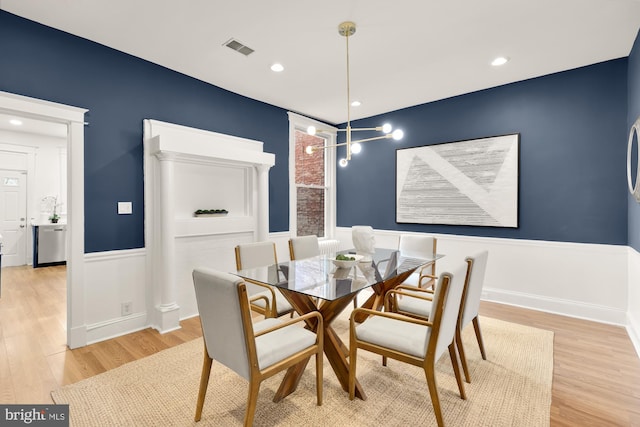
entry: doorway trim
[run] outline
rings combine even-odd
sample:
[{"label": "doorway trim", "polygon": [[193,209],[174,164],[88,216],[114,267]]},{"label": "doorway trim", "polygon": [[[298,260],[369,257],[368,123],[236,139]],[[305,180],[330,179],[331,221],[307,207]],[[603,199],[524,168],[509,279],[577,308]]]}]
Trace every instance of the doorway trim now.
[{"label": "doorway trim", "polygon": [[66,124],[68,129],[67,136],[67,221],[68,225],[67,240],[68,255],[67,262],[67,344],[70,349],[85,346],[87,342],[86,332],[84,270],[84,116],[88,109],[81,108],[23,96],[0,91],[0,112]]}]

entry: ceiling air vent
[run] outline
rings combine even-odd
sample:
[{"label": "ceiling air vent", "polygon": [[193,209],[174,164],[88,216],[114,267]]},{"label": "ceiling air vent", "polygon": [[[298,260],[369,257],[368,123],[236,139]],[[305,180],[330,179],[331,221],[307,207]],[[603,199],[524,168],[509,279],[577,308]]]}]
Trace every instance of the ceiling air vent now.
[{"label": "ceiling air vent", "polygon": [[254,52],[254,50],[234,39],[231,39],[223,44],[226,46],[246,56],[247,56]]}]

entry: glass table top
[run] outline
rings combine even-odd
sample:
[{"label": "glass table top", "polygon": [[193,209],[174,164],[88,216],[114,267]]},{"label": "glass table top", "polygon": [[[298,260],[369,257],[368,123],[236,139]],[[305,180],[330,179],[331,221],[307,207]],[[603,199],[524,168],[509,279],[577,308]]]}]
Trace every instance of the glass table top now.
[{"label": "glass table top", "polygon": [[[386,249],[377,249],[370,261],[357,263],[353,268],[337,268],[332,261],[336,256],[322,255],[300,260],[283,262],[268,266],[241,270],[236,273],[240,277],[311,296],[327,300],[334,300],[356,292],[397,276],[410,270],[414,270],[434,262],[443,256],[437,254],[428,259],[406,257],[401,255],[398,250]],[[356,252],[352,250],[338,252],[347,255]]]}]

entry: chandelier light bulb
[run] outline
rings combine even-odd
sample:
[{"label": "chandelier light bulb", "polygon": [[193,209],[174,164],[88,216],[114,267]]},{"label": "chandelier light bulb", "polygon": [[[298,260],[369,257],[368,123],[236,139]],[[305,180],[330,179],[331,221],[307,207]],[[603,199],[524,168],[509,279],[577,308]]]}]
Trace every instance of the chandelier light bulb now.
[{"label": "chandelier light bulb", "polygon": [[[351,159],[352,154],[359,154],[362,150],[362,144],[368,142],[387,139],[401,140],[405,133],[400,129],[394,130],[390,123],[385,123],[380,126],[371,127],[353,128],[351,125],[351,107],[356,107],[360,105],[360,101],[350,99],[349,48],[349,37],[355,33],[356,27],[353,22],[347,21],[341,23],[338,27],[338,33],[346,38],[346,70],[347,92],[347,117],[346,128],[336,129],[332,127],[335,139],[337,132],[346,132],[344,142],[337,143],[333,138],[330,143],[325,145],[307,146],[305,149],[306,153],[313,154],[317,151],[321,151],[329,148],[334,149],[338,147],[345,147],[346,151],[346,157],[339,160],[338,164],[342,167],[346,167]],[[354,141],[352,137],[352,131],[382,132],[384,134],[375,136],[364,134],[363,138],[358,138]],[[308,126],[307,130],[307,134],[315,136],[318,131],[315,126]],[[328,130],[319,130],[324,134]]]},{"label": "chandelier light bulb", "polygon": [[402,139],[404,135],[403,131],[400,129],[396,129],[392,134],[392,138],[397,141]]}]

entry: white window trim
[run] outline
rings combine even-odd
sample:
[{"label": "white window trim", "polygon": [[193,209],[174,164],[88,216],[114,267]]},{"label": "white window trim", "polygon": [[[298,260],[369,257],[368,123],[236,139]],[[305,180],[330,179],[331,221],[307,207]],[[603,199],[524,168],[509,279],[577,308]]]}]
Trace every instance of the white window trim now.
[{"label": "white window trim", "polygon": [[[337,128],[295,113],[289,112],[289,198],[289,225],[290,235],[295,237],[297,232],[297,196],[295,178],[295,146],[296,140],[294,131],[298,130],[306,132],[307,128],[312,125],[319,129],[317,135],[326,139],[327,145],[335,145],[337,140]],[[336,225],[336,148],[325,149],[325,176],[327,191],[325,202],[325,239],[334,238]]]}]

